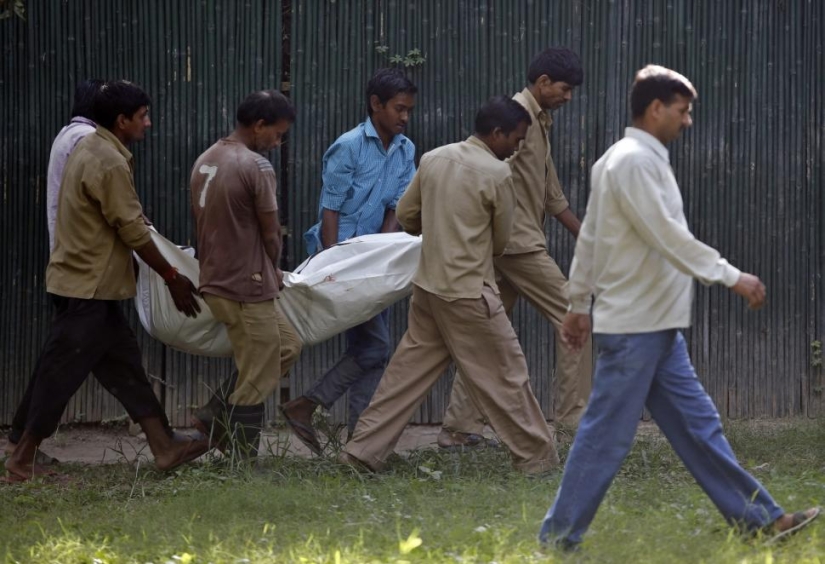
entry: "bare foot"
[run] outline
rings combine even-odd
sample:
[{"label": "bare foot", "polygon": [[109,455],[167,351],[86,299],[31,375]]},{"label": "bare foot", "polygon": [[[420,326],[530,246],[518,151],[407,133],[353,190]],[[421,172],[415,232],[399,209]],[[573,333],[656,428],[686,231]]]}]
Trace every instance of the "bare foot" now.
[{"label": "bare foot", "polygon": [[[35,457],[35,463],[44,466],[50,466],[58,464],[59,460],[49,455],[38,448]],[[13,456],[18,444],[8,441],[4,451],[7,458]]]},{"label": "bare foot", "polygon": [[5,461],[5,468],[11,481],[24,481],[43,476],[53,476],[57,474],[56,472],[48,469],[34,462],[23,462],[18,460],[13,455]]},{"label": "bare foot", "polygon": [[171,470],[181,465],[194,460],[207,452],[210,447],[207,440],[197,440],[191,439],[187,441],[170,441],[170,446],[162,452],[158,453],[155,457],[155,464],[157,468],[163,471]]}]

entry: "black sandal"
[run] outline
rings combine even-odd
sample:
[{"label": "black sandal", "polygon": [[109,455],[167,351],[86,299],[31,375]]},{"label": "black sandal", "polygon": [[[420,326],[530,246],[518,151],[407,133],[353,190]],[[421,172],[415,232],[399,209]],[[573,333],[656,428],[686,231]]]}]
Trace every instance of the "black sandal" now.
[{"label": "black sandal", "polygon": [[[792,526],[780,532],[776,533],[767,540],[765,544],[771,544],[785,540],[802,530],[819,517],[822,511],[821,507],[816,507],[803,511],[795,512],[792,516]],[[768,526],[768,532],[773,528],[773,524]],[[807,512],[814,511],[810,514]]]}]

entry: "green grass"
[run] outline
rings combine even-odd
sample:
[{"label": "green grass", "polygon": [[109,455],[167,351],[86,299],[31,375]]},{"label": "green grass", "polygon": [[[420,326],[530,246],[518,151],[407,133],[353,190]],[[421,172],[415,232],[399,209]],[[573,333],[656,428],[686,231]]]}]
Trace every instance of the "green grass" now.
[{"label": "green grass", "polygon": [[[724,563],[825,562],[825,519],[781,546],[767,546],[759,540],[746,541],[731,531],[679,462],[669,446],[656,436],[641,436],[600,509],[581,551],[571,555],[540,551],[536,541],[537,528],[558,486],[559,474],[533,480],[512,472],[506,455],[498,450],[459,455],[424,450],[393,462],[388,473],[367,478],[325,459],[307,460],[289,456],[270,459],[256,471],[226,469],[217,463],[198,464],[168,476],[126,464],[94,467],[66,466],[72,482],[63,484],[31,484],[0,487],[0,555],[8,562],[117,563],[298,562],[500,562],[693,562]],[[739,456],[787,509],[799,509],[825,502],[825,423],[796,420],[793,424],[761,425],[728,424],[729,438]]]}]

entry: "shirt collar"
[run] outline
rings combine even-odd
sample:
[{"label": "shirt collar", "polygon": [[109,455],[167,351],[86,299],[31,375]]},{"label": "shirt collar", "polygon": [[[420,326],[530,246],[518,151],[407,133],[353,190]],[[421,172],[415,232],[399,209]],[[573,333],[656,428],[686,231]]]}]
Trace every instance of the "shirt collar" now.
[{"label": "shirt collar", "polygon": [[545,129],[552,125],[552,117],[547,111],[543,110],[529,89],[526,87],[522,90],[521,94],[526,100],[531,112],[539,121],[539,122]]},{"label": "shirt collar", "polygon": [[487,144],[480,139],[474,135],[472,135],[467,138],[466,142],[482,148],[486,151],[492,156],[498,160],[498,158],[488,146]]},{"label": "shirt collar", "polygon": [[129,151],[111,131],[101,126],[97,126],[96,130],[96,134],[113,144],[120,154],[124,156],[127,161],[132,162],[134,156]]},{"label": "shirt collar", "polygon": [[[364,123],[364,131],[366,136],[369,137],[374,138],[381,142],[381,140],[370,117],[367,117]],[[407,138],[402,134],[398,134],[393,137],[390,144],[390,147],[397,145],[401,145],[406,144]]]},{"label": "shirt collar", "polygon": [[625,132],[625,137],[630,137],[639,141],[646,145],[667,162],[669,163],[669,152],[665,146],[655,137],[649,133],[641,129],[633,127],[626,127]]},{"label": "shirt collar", "polygon": [[76,116],[71,119],[69,123],[78,124],[82,124],[89,125],[96,128],[97,124],[90,119],[80,116]]}]

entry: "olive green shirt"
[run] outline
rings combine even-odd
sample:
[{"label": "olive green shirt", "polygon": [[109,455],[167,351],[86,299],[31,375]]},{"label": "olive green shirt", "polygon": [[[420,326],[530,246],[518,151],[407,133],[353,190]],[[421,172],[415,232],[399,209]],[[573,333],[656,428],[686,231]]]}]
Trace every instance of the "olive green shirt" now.
[{"label": "olive green shirt", "polygon": [[510,167],[494,155],[487,145],[474,135],[465,141],[440,147],[423,155],[417,173],[396,207],[397,219],[407,233],[422,236],[421,258],[412,284],[447,300],[482,297],[482,289],[486,285],[498,293],[494,275],[493,256],[502,254],[511,232],[514,202]]},{"label": "olive green shirt", "polygon": [[504,254],[519,254],[548,249],[544,227],[546,215],[553,216],[558,215],[570,206],[562,191],[552,157],[548,134],[552,119],[541,107],[526,87],[522,92],[516,94],[512,97],[529,111],[532,119],[524,140],[518,150],[509,160],[513,173],[513,181],[517,201],[514,219],[513,231]]},{"label": "olive green shirt", "polygon": [[55,244],[46,273],[47,292],[57,295],[84,299],[119,300],[130,298],[136,294],[136,284],[131,250],[141,247],[150,241],[150,234],[143,217],[142,208],[135,190],[133,178],[133,156],[109,130],[98,126],[94,134],[89,135],[80,142],[66,163],[60,190],[55,232]]}]

